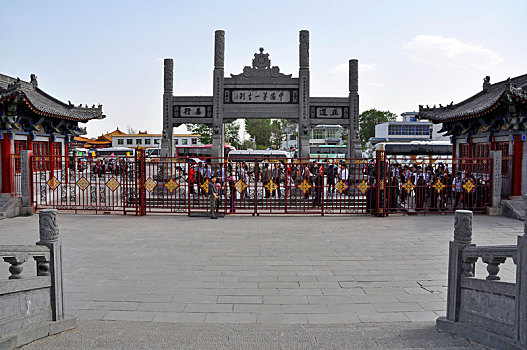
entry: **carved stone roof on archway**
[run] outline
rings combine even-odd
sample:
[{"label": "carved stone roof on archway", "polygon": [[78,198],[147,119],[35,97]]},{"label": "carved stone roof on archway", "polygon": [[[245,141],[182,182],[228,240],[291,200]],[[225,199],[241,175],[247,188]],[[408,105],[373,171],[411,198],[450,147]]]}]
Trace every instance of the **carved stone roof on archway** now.
[{"label": "carved stone roof on archway", "polygon": [[264,53],[264,48],[259,48],[259,53],[255,53],[252,62],[252,66],[245,66],[242,73],[236,75],[231,73],[231,79],[233,82],[236,81],[246,82],[248,80],[254,79],[258,80],[265,79],[275,79],[279,80],[284,79],[292,79],[292,74],[287,75],[280,72],[280,68],[277,66],[271,66],[271,61],[268,53]]}]

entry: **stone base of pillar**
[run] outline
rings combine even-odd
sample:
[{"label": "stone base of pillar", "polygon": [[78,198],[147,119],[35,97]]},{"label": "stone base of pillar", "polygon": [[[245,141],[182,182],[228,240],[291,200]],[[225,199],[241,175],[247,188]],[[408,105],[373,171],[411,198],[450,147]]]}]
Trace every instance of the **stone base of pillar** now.
[{"label": "stone base of pillar", "polygon": [[219,158],[224,157],[224,145],[222,137],[222,135],[218,133],[219,134],[213,134],[212,141],[212,157],[215,158]]},{"label": "stone base of pillar", "polygon": [[[159,163],[157,167],[157,173],[153,175],[153,179],[159,184],[165,183],[169,182],[172,177],[172,173],[171,164]],[[164,186],[156,186],[152,192],[153,196],[159,201],[164,199],[167,191]]]},{"label": "stone base of pillar", "polygon": [[34,208],[32,206],[28,206],[24,207],[24,206],[20,208],[19,216],[30,216],[34,215]]},{"label": "stone base of pillar", "polygon": [[161,152],[160,156],[163,157],[172,157],[172,154],[170,154],[170,149],[169,140],[162,140],[161,143]]},{"label": "stone base of pillar", "polygon": [[298,150],[299,154],[298,152],[300,158],[303,158],[308,159],[310,155],[310,150],[309,135],[302,135],[299,137]]},{"label": "stone base of pillar", "polygon": [[353,150],[352,158],[363,158],[362,155],[362,148],[360,142],[354,142],[351,149]]},{"label": "stone base of pillar", "polygon": [[502,207],[486,207],[486,214],[490,216],[501,216],[503,212]]}]

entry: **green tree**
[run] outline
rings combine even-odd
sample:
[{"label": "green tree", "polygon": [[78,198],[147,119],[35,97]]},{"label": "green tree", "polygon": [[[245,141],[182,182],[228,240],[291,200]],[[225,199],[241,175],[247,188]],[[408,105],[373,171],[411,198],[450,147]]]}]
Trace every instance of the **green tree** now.
[{"label": "green tree", "polygon": [[272,120],[271,123],[271,143],[273,147],[273,148],[277,148],[281,147],[282,142],[284,139],[285,135],[284,124],[283,120]]},{"label": "green tree", "polygon": [[254,141],[257,147],[260,146],[269,146],[270,144],[271,132],[270,119],[245,119],[245,130],[251,137]]},{"label": "green tree", "polygon": [[379,111],[375,109],[371,109],[361,113],[359,116],[359,122],[361,142],[362,149],[365,149],[365,146],[369,139],[375,135],[375,125],[390,121],[396,121],[397,115],[389,111]]},{"label": "green tree", "polygon": [[224,126],[225,137],[225,141],[233,146],[237,149],[241,149],[240,130],[240,124],[236,121],[235,121],[231,123],[226,123]]},{"label": "green tree", "polygon": [[193,134],[198,134],[200,135],[199,140],[202,144],[211,144],[212,142],[212,128],[204,124],[185,124],[186,129]]},{"label": "green tree", "polygon": [[274,147],[276,148],[280,146],[283,136],[283,129],[281,120],[261,119],[245,119],[245,128],[248,134],[255,140],[256,146],[259,149],[264,149],[270,147]]},{"label": "green tree", "polygon": [[[225,142],[230,144],[237,148],[241,147],[241,143],[239,134],[240,126],[238,122],[234,121],[234,122],[225,124],[224,127],[225,138]],[[188,131],[194,134],[199,134],[200,136],[199,140],[203,144],[212,144],[212,128],[204,124],[185,124]]]}]

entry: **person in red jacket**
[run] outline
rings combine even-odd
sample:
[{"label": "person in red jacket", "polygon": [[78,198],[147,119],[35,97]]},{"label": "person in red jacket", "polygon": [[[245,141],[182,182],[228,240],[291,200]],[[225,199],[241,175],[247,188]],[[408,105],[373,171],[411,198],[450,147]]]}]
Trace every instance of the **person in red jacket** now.
[{"label": "person in red jacket", "polygon": [[188,178],[189,192],[192,194],[194,194],[194,184],[196,179],[196,175],[195,164],[193,161],[190,165],[189,174]]}]

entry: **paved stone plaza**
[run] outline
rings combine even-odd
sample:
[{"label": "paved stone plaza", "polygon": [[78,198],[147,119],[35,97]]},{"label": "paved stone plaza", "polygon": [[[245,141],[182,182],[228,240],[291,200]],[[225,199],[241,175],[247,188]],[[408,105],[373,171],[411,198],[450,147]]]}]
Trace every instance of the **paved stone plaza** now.
[{"label": "paved stone plaza", "polygon": [[[432,321],[445,314],[448,243],[453,237],[453,215],[379,218],[365,216],[349,217],[229,217],[218,220],[180,216],[96,216],[60,214],[59,223],[63,240],[65,303],[66,314],[82,320],[115,320],[202,323],[327,324],[415,321]],[[477,244],[515,244],[516,236],[522,234],[523,223],[512,218],[475,216],[473,242]],[[38,216],[7,219],[0,223],[0,240],[5,244],[33,244],[38,238]],[[508,279],[514,278],[512,266],[505,264],[499,274]],[[4,279],[7,273],[7,263],[0,273]],[[487,271],[482,265],[478,270],[483,274]]]},{"label": "paved stone plaza", "polygon": [[22,348],[26,350],[62,350],[77,349],[106,350],[110,349],[129,350],[173,349],[184,350],[239,350],[243,349],[260,350],[275,350],[279,349],[296,350],[314,349],[318,350],[381,349],[421,349],[425,350],[436,349],[452,350],[471,349],[486,349],[485,347],[471,343],[463,338],[435,331],[435,324],[431,322],[380,323],[370,324],[302,325],[237,324],[177,324],[146,322],[104,321],[79,321],[76,330],[70,331],[35,342]]}]

